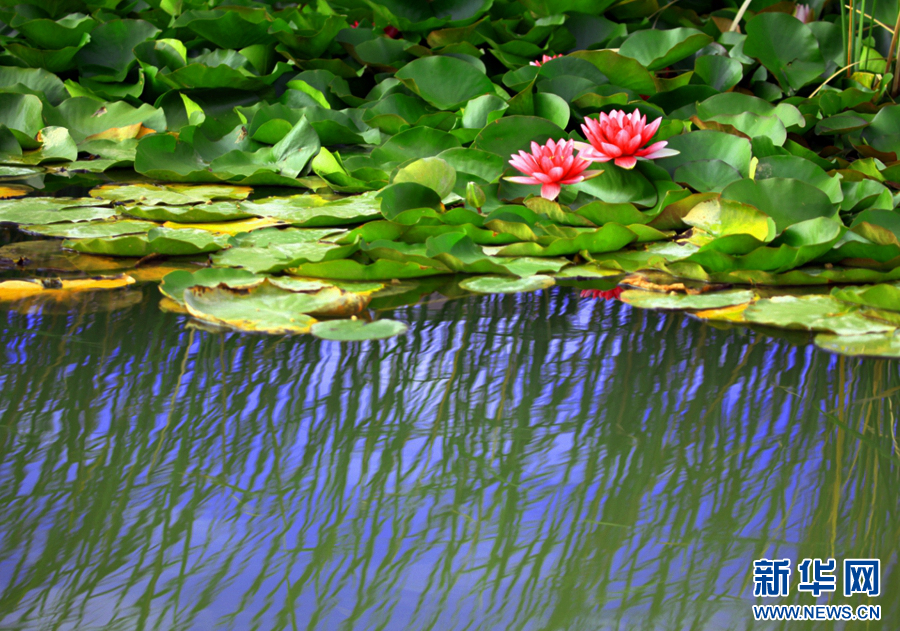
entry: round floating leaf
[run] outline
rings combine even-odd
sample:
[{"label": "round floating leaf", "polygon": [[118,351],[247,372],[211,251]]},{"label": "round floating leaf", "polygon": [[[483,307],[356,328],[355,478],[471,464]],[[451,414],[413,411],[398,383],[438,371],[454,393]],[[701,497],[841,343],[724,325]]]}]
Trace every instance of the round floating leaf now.
[{"label": "round floating leaf", "polygon": [[119,221],[100,221],[80,223],[73,223],[46,225],[36,225],[28,226],[28,231],[52,237],[71,239],[89,239],[115,237],[123,235],[146,233],[159,225],[151,222],[130,220],[121,220]]},{"label": "round floating leaf", "polygon": [[755,207],[725,199],[719,198],[701,202],[692,208],[683,219],[687,225],[702,229],[715,237],[740,234],[749,235],[763,242],[771,241],[775,236],[775,225],[773,220]]},{"label": "round floating leaf", "polygon": [[760,180],[778,177],[796,179],[804,182],[822,190],[833,204],[839,204],[844,200],[839,177],[831,177],[819,166],[809,160],[797,156],[781,155],[774,155],[760,158],[755,171],[755,179]]},{"label": "round floating leaf", "polygon": [[679,155],[658,160],[655,162],[673,174],[678,167],[693,161],[710,160],[717,160],[725,162],[740,172],[743,177],[749,177],[750,163],[752,152],[750,140],[714,130],[701,130],[685,134],[668,138],[668,147],[680,151]]},{"label": "round floating leaf", "polygon": [[242,219],[255,216],[254,214],[247,212],[240,207],[237,202],[216,202],[205,204],[198,204],[187,206],[153,205],[128,206],[123,212],[130,216],[148,220],[164,222],[169,221],[188,223],[212,223]]},{"label": "round floating leaf", "polygon": [[660,70],[692,55],[712,42],[712,38],[708,35],[697,30],[689,28],[675,28],[666,30],[659,30],[651,29],[638,31],[629,36],[621,45],[618,51],[620,55],[638,60],[650,71]]},{"label": "round floating leaf", "polygon": [[395,183],[412,182],[423,185],[435,191],[442,199],[452,192],[456,183],[456,170],[445,161],[437,157],[430,157],[417,160],[400,169],[391,181]]},{"label": "round floating leaf", "polygon": [[385,339],[405,334],[408,329],[407,325],[398,321],[387,319],[382,319],[370,323],[360,320],[334,320],[323,322],[318,322],[312,326],[310,331],[314,336],[331,341],[352,342]]},{"label": "round floating leaf", "polygon": [[900,154],[900,105],[893,105],[881,108],[872,120],[870,125],[863,131],[863,136],[870,145],[883,152]]},{"label": "round floating leaf", "polygon": [[775,221],[776,231],[780,233],[792,224],[819,217],[836,217],[838,209],[833,205],[826,194],[816,187],[799,180],[784,178],[770,178],[763,180],[745,179],[731,184],[722,191],[722,198],[736,201],[756,207]]},{"label": "round floating leaf", "polygon": [[895,327],[868,319],[861,315],[855,306],[837,300],[831,296],[780,296],[757,301],[744,312],[745,319],[750,322],[785,328],[792,328],[831,332],[840,335],[850,335],[876,333],[892,331]]},{"label": "round floating leaf", "polygon": [[900,336],[895,332],[888,333],[861,335],[838,335],[820,334],[815,337],[815,344],[825,350],[845,355],[856,356],[886,357],[891,358],[900,358]]},{"label": "round floating leaf", "polygon": [[21,201],[19,207],[8,207],[0,208],[0,222],[7,222],[21,225],[48,224],[71,222],[79,222],[103,220],[116,216],[116,211],[110,208],[94,207],[81,208],[77,207],[58,210],[53,210],[30,206],[27,199]]},{"label": "round floating leaf", "polygon": [[470,100],[482,95],[494,93],[494,85],[486,75],[472,64],[454,57],[435,55],[413,60],[394,75],[410,89],[432,105],[441,110],[455,110]]},{"label": "round floating leaf", "polygon": [[147,234],[133,234],[114,237],[94,238],[85,238],[64,241],[63,246],[82,253],[102,255],[114,257],[144,257],[151,253]]},{"label": "round floating leaf", "polygon": [[254,215],[284,220],[296,226],[312,227],[323,226],[337,226],[364,222],[381,216],[380,208],[381,202],[374,194],[366,194],[330,202],[314,195],[302,195],[285,198],[269,198],[253,202],[241,202],[241,209]]},{"label": "round floating leaf", "polygon": [[221,326],[225,326],[245,331],[263,332],[272,334],[307,333],[316,320],[308,314],[328,302],[316,294],[304,294],[285,291],[264,284],[250,290],[242,289],[236,290],[221,286],[213,287],[194,286],[183,293],[184,303],[189,313],[197,319]]},{"label": "round floating leaf", "polygon": [[175,222],[166,222],[163,227],[179,230],[184,229],[200,230],[220,234],[235,235],[278,226],[288,225],[287,223],[277,219],[269,218],[252,218],[247,219],[216,223],[201,223],[191,224]]},{"label": "round floating leaf", "polygon": [[164,205],[169,206],[176,206],[203,203],[216,200],[242,200],[247,198],[252,191],[251,187],[220,185],[186,185],[170,184],[166,185],[148,184],[131,184],[127,185],[104,185],[91,190],[90,195],[95,198],[117,202],[137,202],[144,206]]},{"label": "round floating leaf", "polygon": [[548,139],[558,140],[567,138],[565,132],[558,126],[552,122],[543,118],[528,116],[507,116],[487,125],[478,135],[472,144],[472,148],[496,154],[508,161],[511,156],[521,150],[530,151],[530,142],[536,142],[543,145]]},{"label": "round floating leaf", "polygon": [[668,294],[656,292],[636,290],[625,290],[620,296],[620,300],[636,307],[647,309],[676,310],[701,310],[716,309],[729,306],[748,303],[754,300],[755,296],[754,291],[744,290],[713,292],[693,295],[687,294]]},{"label": "round floating leaf", "polygon": [[261,283],[266,278],[243,269],[229,268],[203,268],[193,272],[178,270],[167,274],[160,283],[159,288],[161,294],[183,305],[183,292],[191,287],[200,285],[209,287],[223,284],[232,288],[249,286]]},{"label": "round floating leaf", "polygon": [[900,311],[900,285],[879,284],[874,286],[837,288],[831,293],[835,298],[842,301],[889,311]]},{"label": "round floating leaf", "polygon": [[448,133],[428,127],[414,127],[403,131],[392,137],[386,142],[372,151],[372,159],[379,163],[386,165],[396,165],[412,159],[423,158],[435,156],[448,149],[460,147],[460,141],[454,136]]},{"label": "round floating leaf", "polygon": [[705,55],[698,58],[695,63],[695,74],[701,78],[708,85],[721,92],[725,92],[738,84],[743,77],[743,66],[738,60],[722,55]]},{"label": "round floating leaf", "polygon": [[469,291],[486,294],[499,293],[523,293],[536,291],[548,288],[555,284],[554,278],[549,276],[537,275],[520,278],[513,278],[498,276],[480,276],[466,279],[460,282],[460,287]]},{"label": "round floating leaf", "polygon": [[174,256],[192,255],[219,251],[232,244],[232,239],[228,235],[212,233],[204,230],[188,229],[172,229],[164,227],[158,227],[148,232],[148,239],[151,252],[158,254]]},{"label": "round floating leaf", "polygon": [[732,166],[720,160],[695,160],[679,166],[672,175],[674,181],[688,186],[697,191],[704,192],[720,192],[731,183],[742,179],[741,173]]},{"label": "round floating leaf", "polygon": [[772,73],[786,92],[793,92],[816,79],[825,71],[826,65],[822,57],[817,40],[808,26],[789,14],[771,12],[758,14],[747,23],[746,28],[747,37],[743,49],[744,54],[757,59]]}]

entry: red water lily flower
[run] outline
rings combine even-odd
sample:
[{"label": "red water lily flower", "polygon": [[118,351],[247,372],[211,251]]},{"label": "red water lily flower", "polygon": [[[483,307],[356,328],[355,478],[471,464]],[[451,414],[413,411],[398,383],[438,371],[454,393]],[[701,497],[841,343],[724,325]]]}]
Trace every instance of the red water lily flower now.
[{"label": "red water lily flower", "polygon": [[553,59],[559,58],[564,56],[562,54],[552,55],[554,56],[543,55],[541,60],[530,61],[530,65],[538,67],[542,66],[545,63]]},{"label": "red water lily flower", "polygon": [[392,26],[386,26],[383,31],[390,38],[394,39],[398,39],[402,33],[396,27]]},{"label": "red water lily flower", "polygon": [[582,290],[581,295],[582,298],[590,298],[608,300],[615,300],[619,298],[624,289],[623,287],[618,286],[610,290],[602,290],[590,289]]},{"label": "red water lily flower", "polygon": [[532,153],[520,152],[511,156],[510,164],[526,176],[516,176],[504,178],[510,181],[523,184],[541,185],[541,196],[549,200],[554,200],[560,193],[561,185],[575,184],[593,176],[599,175],[600,171],[585,171],[591,162],[574,155],[574,144],[572,140],[560,140],[556,142],[549,140],[544,146],[535,142],[531,143]]},{"label": "red water lily flower", "polygon": [[609,114],[601,113],[598,119],[587,118],[581,128],[590,144],[576,142],[575,147],[579,149],[583,158],[596,162],[614,161],[617,166],[627,169],[633,168],[639,159],[648,160],[676,155],[678,151],[665,148],[668,143],[663,140],[642,148],[656,132],[663,118],[659,118],[648,125],[645,117],[637,109],[630,114],[620,110],[613,110]]}]

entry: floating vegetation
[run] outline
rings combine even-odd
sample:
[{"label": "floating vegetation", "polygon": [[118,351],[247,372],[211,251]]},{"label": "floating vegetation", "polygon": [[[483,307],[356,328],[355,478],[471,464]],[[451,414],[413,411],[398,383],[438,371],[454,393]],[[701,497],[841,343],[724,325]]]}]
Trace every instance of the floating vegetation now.
[{"label": "floating vegetation", "polygon": [[[788,5],[763,12],[725,8],[707,16],[670,5],[591,1],[551,5],[521,0],[469,3],[445,15],[437,8],[402,9],[394,2],[346,3],[336,0],[298,8],[255,3],[233,13],[207,3],[100,9],[80,2],[16,16],[0,68],[0,221],[41,240],[0,247],[0,265],[24,275],[36,269],[81,274],[129,272],[142,281],[160,281],[161,260],[174,267],[159,285],[168,305],[210,325],[269,333],[307,333],[334,340],[383,339],[406,329],[386,319],[368,322],[368,314],[425,297],[440,277],[453,284],[455,295],[541,291],[561,282],[641,308],[685,311],[708,320],[814,331],[823,349],[892,355],[900,319],[900,110],[894,67],[896,6],[855,18],[869,27],[867,40],[842,31],[841,13],[818,15]],[[53,196],[68,185],[82,187],[84,197]],[[797,295],[791,289],[820,286],[819,295]]]}]

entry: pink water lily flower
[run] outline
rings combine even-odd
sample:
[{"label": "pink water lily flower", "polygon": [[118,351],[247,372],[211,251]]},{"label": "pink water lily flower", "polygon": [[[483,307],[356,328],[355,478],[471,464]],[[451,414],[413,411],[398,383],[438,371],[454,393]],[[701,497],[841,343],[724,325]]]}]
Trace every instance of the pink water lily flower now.
[{"label": "pink water lily flower", "polygon": [[575,184],[593,176],[599,175],[602,171],[585,171],[590,164],[589,160],[574,155],[574,144],[572,140],[548,141],[544,146],[535,142],[531,143],[532,154],[522,151],[511,156],[510,164],[525,175],[504,178],[510,181],[522,184],[541,185],[541,196],[549,200],[554,200],[559,195],[562,185]]},{"label": "pink water lily flower", "polygon": [[530,65],[538,67],[542,66],[545,63],[553,59],[563,57],[563,54],[552,55],[554,56],[543,55],[541,60],[537,60],[530,62]]},{"label": "pink water lily flower", "polygon": [[608,114],[600,112],[599,119],[586,118],[582,129],[589,143],[576,142],[575,147],[579,149],[583,158],[596,162],[604,162],[613,161],[619,167],[630,169],[636,165],[638,159],[648,160],[678,155],[678,151],[665,148],[668,143],[663,140],[642,148],[656,132],[663,118],[659,118],[648,125],[645,117],[637,109],[630,114],[620,110],[613,110]]},{"label": "pink water lily flower", "polygon": [[809,5],[803,4],[797,4],[793,14],[797,19],[804,23],[810,23],[815,20],[814,11]]}]

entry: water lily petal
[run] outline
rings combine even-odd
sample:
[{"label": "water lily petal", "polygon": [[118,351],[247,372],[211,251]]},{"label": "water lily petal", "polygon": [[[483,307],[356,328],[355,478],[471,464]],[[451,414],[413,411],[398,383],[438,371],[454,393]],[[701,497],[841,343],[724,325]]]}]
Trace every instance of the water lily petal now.
[{"label": "water lily petal", "polygon": [[541,196],[546,199],[551,200],[555,200],[559,194],[561,190],[560,184],[552,183],[554,184],[546,184],[542,186],[541,191]]}]

